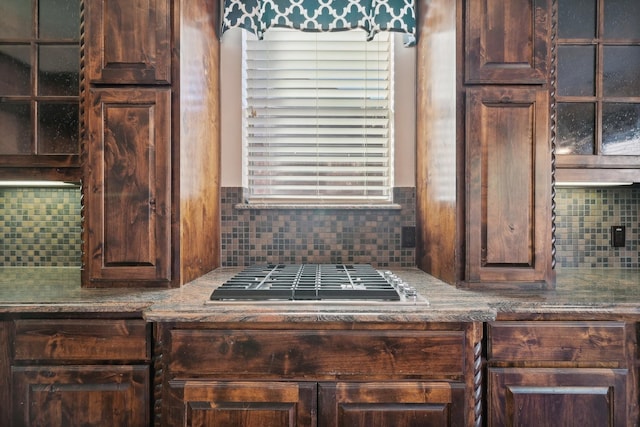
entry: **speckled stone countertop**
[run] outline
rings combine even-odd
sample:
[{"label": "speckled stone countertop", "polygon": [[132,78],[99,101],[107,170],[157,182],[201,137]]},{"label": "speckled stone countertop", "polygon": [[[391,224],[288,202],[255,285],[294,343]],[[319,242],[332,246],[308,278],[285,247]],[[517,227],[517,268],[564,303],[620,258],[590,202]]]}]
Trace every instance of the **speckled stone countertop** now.
[{"label": "speckled stone countertop", "polygon": [[67,313],[80,312],[87,313],[98,312],[121,313],[141,313],[154,303],[165,300],[169,296],[166,289],[151,290],[134,288],[130,289],[97,289],[81,288],[80,268],[38,267],[31,268],[21,267],[1,267],[0,272],[0,314],[7,313]]},{"label": "speckled stone countertop", "polygon": [[95,312],[124,313],[139,313],[151,321],[276,322],[382,322],[461,321],[489,321],[502,317],[552,315],[602,318],[603,316],[640,318],[640,270],[596,269],[587,270],[565,269],[558,271],[556,290],[469,290],[457,289],[415,268],[392,268],[393,272],[415,287],[429,302],[416,304],[388,302],[358,303],[259,302],[255,303],[231,302],[211,302],[208,297],[215,288],[241,270],[241,268],[220,268],[178,289],[89,289],[80,287],[80,271],[76,268],[6,268],[0,268],[0,313],[90,313]]}]

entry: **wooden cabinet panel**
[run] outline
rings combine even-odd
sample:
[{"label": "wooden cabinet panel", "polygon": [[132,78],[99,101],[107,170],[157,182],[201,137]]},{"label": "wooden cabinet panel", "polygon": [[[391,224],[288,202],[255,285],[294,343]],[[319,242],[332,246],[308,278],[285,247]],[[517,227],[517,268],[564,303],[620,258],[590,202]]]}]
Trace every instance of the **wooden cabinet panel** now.
[{"label": "wooden cabinet panel", "polygon": [[232,378],[306,378],[312,375],[316,378],[439,378],[462,378],[464,374],[464,332],[448,331],[326,331],[186,330],[177,329],[171,331],[169,357],[169,369],[177,375],[214,375]]},{"label": "wooden cabinet panel", "polygon": [[170,382],[170,399],[167,403],[168,417],[162,424],[167,426],[254,427],[274,426],[283,427],[308,427],[315,426],[315,417],[317,402],[317,387],[315,383],[277,382],[225,382],[196,380],[190,381],[175,380]]},{"label": "wooden cabinet panel", "polygon": [[536,83],[543,84],[547,81],[549,68],[549,51],[551,31],[551,4],[549,0],[466,0],[466,83]]},{"label": "wooden cabinet panel", "polygon": [[548,287],[552,275],[551,265],[551,150],[549,144],[548,94],[545,88],[518,88],[497,86],[467,89],[467,124],[466,147],[467,183],[467,277],[470,282],[512,281],[517,282],[535,282]]},{"label": "wooden cabinet panel", "polygon": [[404,330],[398,330],[396,324],[377,324],[369,328],[362,325],[330,323],[326,329],[286,329],[286,325],[252,329],[218,329],[222,325],[197,323],[193,324],[161,324],[157,332],[163,351],[159,370],[162,378],[160,425],[263,426],[383,426],[481,426],[481,335],[480,325],[455,323],[406,325]]},{"label": "wooden cabinet panel", "polygon": [[85,249],[90,274],[89,281],[84,281],[87,286],[98,286],[100,281],[169,281],[171,277],[171,172],[170,107],[171,93],[168,89],[94,89],[90,91],[91,108],[88,112],[89,156],[90,165],[86,179],[85,203],[87,238]]},{"label": "wooden cabinet panel", "polygon": [[148,331],[148,324],[142,320],[96,320],[90,319],[81,321],[66,319],[45,320],[35,319],[24,319],[14,321],[15,338],[14,343],[14,361],[53,361],[100,360],[104,361],[127,360],[146,361],[150,360],[150,347],[147,341]]},{"label": "wooden cabinet panel", "polygon": [[626,344],[627,332],[624,322],[532,322],[516,321],[491,323],[488,326],[488,358],[493,362],[509,361],[514,362],[541,362],[546,361],[586,363],[606,362],[615,363],[619,366],[626,366],[627,359]]},{"label": "wooden cabinet panel", "polygon": [[627,408],[626,395],[626,381],[627,371],[622,369],[562,369],[558,368],[536,369],[506,368],[490,368],[488,375],[489,405],[488,423],[489,427],[510,426],[556,426],[561,427],[574,426],[578,427],[587,426],[627,426],[626,413]]},{"label": "wooden cabinet panel", "polygon": [[88,80],[92,83],[138,84],[171,83],[171,17],[169,0],[85,0],[86,32],[86,71]]},{"label": "wooden cabinet panel", "polygon": [[464,384],[446,383],[402,382],[366,383],[320,383],[319,388],[319,404],[322,410],[319,414],[319,426],[364,427],[374,426],[379,427],[428,426],[463,426],[465,409]]},{"label": "wooden cabinet panel", "polygon": [[[7,321],[0,321],[0,343],[4,343],[0,347],[0,408],[11,408],[11,389],[10,380],[11,348],[10,344],[11,338],[11,322]],[[10,425],[11,413],[10,409],[8,410],[0,410],[0,426],[6,426]]]},{"label": "wooden cabinet panel", "polygon": [[150,419],[149,402],[150,378],[148,366],[80,366],[58,367],[37,366],[39,367],[12,367],[13,427],[24,426],[60,427],[89,425],[109,427],[118,426],[145,427],[149,425]]}]

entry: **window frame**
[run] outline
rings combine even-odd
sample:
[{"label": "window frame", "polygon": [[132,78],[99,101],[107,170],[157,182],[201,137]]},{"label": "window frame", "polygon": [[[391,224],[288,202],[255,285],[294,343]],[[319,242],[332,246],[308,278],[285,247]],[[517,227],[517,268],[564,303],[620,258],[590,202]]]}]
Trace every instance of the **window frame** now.
[{"label": "window frame", "polygon": [[[391,54],[388,65],[388,83],[389,87],[387,91],[388,113],[388,127],[386,167],[386,179],[388,183],[385,187],[387,192],[385,198],[338,198],[327,196],[314,198],[284,197],[258,197],[250,195],[250,187],[248,173],[248,156],[247,117],[251,109],[246,100],[246,78],[245,57],[247,39],[256,40],[252,35],[243,30],[242,41],[242,101],[242,181],[244,193],[244,206],[273,207],[289,206],[294,207],[334,206],[369,207],[379,207],[383,208],[396,207],[393,203],[393,193],[395,173],[394,168],[394,145],[395,140],[394,123],[394,116],[395,112],[394,103],[395,90],[394,85],[394,61],[393,57],[395,46],[393,33],[383,33],[388,39],[388,47]],[[364,32],[356,30],[349,33],[360,32],[363,42],[366,36]],[[312,33],[318,35],[328,33]],[[295,30],[290,31],[301,32]]]}]

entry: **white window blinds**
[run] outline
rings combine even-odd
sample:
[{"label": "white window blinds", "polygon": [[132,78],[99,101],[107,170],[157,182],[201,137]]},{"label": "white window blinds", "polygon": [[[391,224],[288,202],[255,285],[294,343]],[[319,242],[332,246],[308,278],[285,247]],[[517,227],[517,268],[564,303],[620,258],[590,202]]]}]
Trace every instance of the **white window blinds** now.
[{"label": "white window blinds", "polygon": [[281,29],[270,29],[263,40],[255,40],[245,36],[243,62],[244,70],[244,148],[246,200],[251,203],[387,203],[392,201],[392,58],[393,54],[392,37],[387,33],[379,33],[374,41],[367,42],[363,31],[312,33]]}]

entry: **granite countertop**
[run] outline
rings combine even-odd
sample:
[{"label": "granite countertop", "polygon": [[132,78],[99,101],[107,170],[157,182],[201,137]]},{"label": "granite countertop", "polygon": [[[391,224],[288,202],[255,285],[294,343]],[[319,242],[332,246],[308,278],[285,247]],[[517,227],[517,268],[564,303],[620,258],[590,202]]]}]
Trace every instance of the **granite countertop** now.
[{"label": "granite countertop", "polygon": [[504,316],[552,314],[565,315],[607,315],[640,317],[640,270],[622,269],[562,269],[558,271],[556,290],[466,290],[453,287],[415,268],[395,268],[391,270],[417,289],[429,302],[414,304],[397,302],[350,303],[264,302],[209,302],[211,291],[243,268],[220,268],[178,289],[156,289],[136,288],[92,289],[80,287],[80,271],[76,268],[16,268],[0,267],[0,313],[61,313],[82,312],[139,313],[151,321],[284,322],[352,321],[359,322],[488,321]]},{"label": "granite countertop", "polygon": [[119,288],[101,289],[81,288],[80,268],[64,267],[0,267],[0,313],[27,313],[88,312],[141,313],[155,303],[165,299],[169,296],[166,289]]}]

